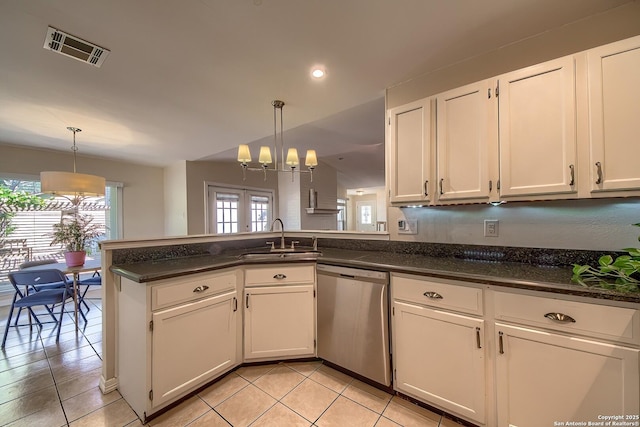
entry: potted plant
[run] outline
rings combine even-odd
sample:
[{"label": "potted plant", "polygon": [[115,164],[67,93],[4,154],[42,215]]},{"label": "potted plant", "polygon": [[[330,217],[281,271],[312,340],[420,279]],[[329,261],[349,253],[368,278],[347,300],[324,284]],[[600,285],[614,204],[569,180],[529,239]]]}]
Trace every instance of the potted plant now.
[{"label": "potted plant", "polygon": [[52,240],[50,245],[62,244],[66,251],[64,255],[67,266],[71,267],[83,265],[85,260],[87,247],[90,241],[105,233],[105,227],[99,224],[93,223],[93,217],[85,214],[74,213],[70,215],[63,217],[59,223],[53,225]]},{"label": "potted plant", "polygon": [[[572,281],[587,287],[591,285],[622,292],[640,292],[640,248],[625,248],[626,255],[621,255],[614,258],[610,255],[605,255],[599,258],[597,266],[584,265],[574,264]],[[632,225],[640,228],[640,222]]]}]

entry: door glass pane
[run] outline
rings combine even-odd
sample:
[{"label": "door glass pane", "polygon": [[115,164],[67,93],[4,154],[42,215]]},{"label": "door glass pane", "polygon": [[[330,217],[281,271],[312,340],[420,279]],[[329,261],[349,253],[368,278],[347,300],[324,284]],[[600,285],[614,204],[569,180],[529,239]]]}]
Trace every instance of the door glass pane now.
[{"label": "door glass pane", "polygon": [[235,194],[216,193],[216,233],[234,233],[238,232],[238,220],[239,196]]},{"label": "door glass pane", "polygon": [[259,196],[251,195],[251,232],[262,231],[267,231],[269,224],[268,225],[269,217],[268,213],[269,211],[269,204],[270,198],[265,196]]}]

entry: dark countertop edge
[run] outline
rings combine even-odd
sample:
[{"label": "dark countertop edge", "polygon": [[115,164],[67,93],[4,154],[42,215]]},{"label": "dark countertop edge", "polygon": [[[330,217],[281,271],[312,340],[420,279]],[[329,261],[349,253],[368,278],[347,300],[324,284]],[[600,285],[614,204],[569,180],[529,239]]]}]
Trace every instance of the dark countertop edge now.
[{"label": "dark countertop edge", "polygon": [[[315,260],[287,260],[286,263],[305,263],[314,262],[322,264],[364,268],[368,269],[393,273],[402,273],[468,282],[481,285],[486,285],[585,297],[594,299],[636,303],[640,303],[640,294],[627,294],[594,287],[585,287],[580,285],[555,283],[542,281],[530,281],[507,277],[503,278],[492,276],[429,268],[405,266],[360,260],[356,257],[347,259],[328,256],[323,256]],[[204,256],[188,257],[189,261],[202,259],[202,264],[197,263],[182,267],[171,268],[167,260],[164,268],[152,273],[134,272],[136,264],[120,265],[112,265],[110,269],[113,273],[138,283],[151,282],[188,275],[213,271],[226,268],[245,265],[268,264],[281,264],[282,260],[265,261],[241,260],[236,255],[213,258],[209,255]],[[165,264],[161,261],[157,261],[152,264]],[[147,261],[139,264],[148,266]]]}]

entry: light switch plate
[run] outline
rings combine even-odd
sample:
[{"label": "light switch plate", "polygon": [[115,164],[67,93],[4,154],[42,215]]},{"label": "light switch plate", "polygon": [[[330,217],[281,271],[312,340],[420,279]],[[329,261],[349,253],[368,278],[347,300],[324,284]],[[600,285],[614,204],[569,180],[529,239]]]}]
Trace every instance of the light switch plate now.
[{"label": "light switch plate", "polygon": [[398,221],[398,233],[401,234],[417,234],[418,227],[417,222],[417,220],[413,219],[404,219],[406,220],[402,220]]}]

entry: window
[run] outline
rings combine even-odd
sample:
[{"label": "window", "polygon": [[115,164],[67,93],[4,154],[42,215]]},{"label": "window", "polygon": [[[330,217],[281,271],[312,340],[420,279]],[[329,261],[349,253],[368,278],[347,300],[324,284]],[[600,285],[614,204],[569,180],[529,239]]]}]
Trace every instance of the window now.
[{"label": "window", "polygon": [[[36,206],[23,207],[13,204],[0,205],[0,239],[11,242],[23,242],[26,249],[26,255],[21,257],[13,257],[0,260],[0,281],[4,280],[8,271],[18,268],[19,264],[27,260],[58,259],[62,257],[63,248],[59,246],[50,246],[51,238],[49,234],[53,229],[53,225],[61,221],[63,213],[75,209],[67,198],[43,196],[42,203]],[[108,183],[104,197],[87,198],[77,207],[80,213],[93,216],[93,223],[106,226],[106,233],[98,238],[98,240],[122,238],[122,184]],[[0,180],[0,186],[13,192],[22,191],[28,194],[38,194],[40,190],[40,183],[38,178],[30,178],[3,176]],[[100,254],[97,240],[91,242],[87,250],[89,256],[97,258]]]},{"label": "window", "polygon": [[220,192],[216,194],[216,233],[222,234],[223,233],[238,233],[238,212],[240,203],[239,202],[240,199],[238,194],[227,194]]},{"label": "window", "polygon": [[215,186],[209,184],[207,193],[208,201],[207,205],[209,210],[207,229],[209,233],[220,234],[227,234],[243,232],[253,232],[268,231],[272,217],[273,195],[272,191]]},{"label": "window", "polygon": [[251,195],[251,231],[268,231],[269,225],[269,220],[270,198],[265,196]]}]

